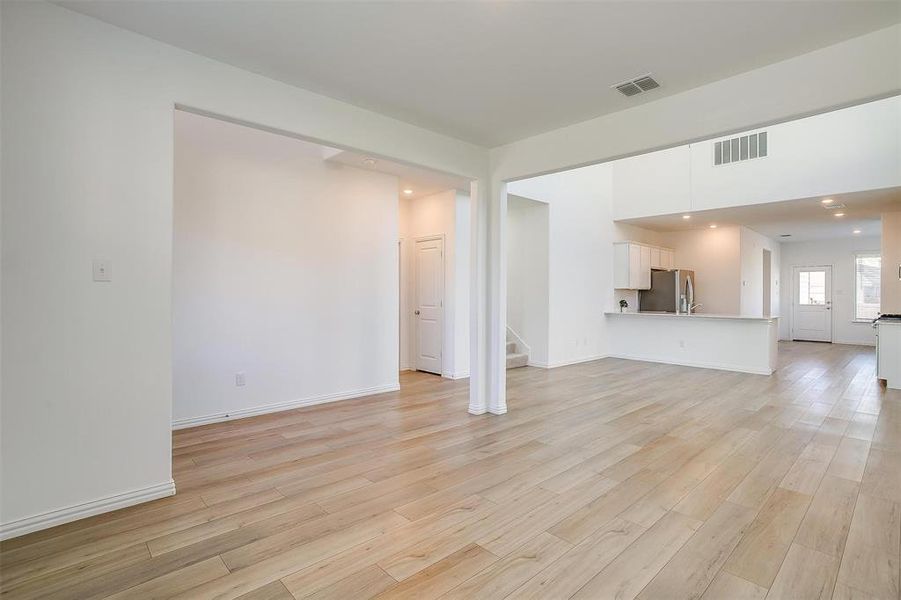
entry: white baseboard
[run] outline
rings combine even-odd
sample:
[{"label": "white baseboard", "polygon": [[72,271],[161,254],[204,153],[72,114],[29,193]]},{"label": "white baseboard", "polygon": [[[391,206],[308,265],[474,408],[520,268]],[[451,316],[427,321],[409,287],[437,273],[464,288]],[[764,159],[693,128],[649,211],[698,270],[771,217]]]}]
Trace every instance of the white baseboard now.
[{"label": "white baseboard", "polygon": [[176,491],[174,482],[171,478],[170,481],[155,485],[60,509],[55,510],[5,523],[0,524],[0,540],[5,540],[73,521],[161,498],[174,495]]},{"label": "white baseboard", "polygon": [[774,372],[769,369],[757,369],[739,365],[734,365],[722,363],[713,363],[675,360],[667,358],[667,359],[621,354],[610,354],[610,358],[615,358],[663,364],[728,371],[762,375],[770,375]]},{"label": "white baseboard", "polygon": [[570,360],[547,363],[530,360],[527,366],[532,366],[540,368],[550,369],[595,361],[610,357],[610,354],[602,354],[593,356]]},{"label": "white baseboard", "polygon": [[172,430],[188,428],[203,425],[282,411],[376,394],[400,390],[398,381],[389,384],[331,394],[327,394],[271,404],[202,416],[174,419],[172,423]]},{"label": "white baseboard", "polygon": [[443,374],[443,377],[455,380],[467,378],[471,375],[468,370],[457,373],[453,373]]}]

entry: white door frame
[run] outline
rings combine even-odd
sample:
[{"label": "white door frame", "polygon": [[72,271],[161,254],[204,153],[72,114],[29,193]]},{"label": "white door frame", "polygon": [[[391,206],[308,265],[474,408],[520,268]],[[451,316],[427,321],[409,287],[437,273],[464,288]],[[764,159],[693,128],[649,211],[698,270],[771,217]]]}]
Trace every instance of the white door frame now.
[{"label": "white door frame", "polygon": [[828,297],[825,300],[828,313],[829,325],[829,338],[828,343],[832,343],[834,338],[833,329],[834,329],[832,289],[833,264],[824,265],[793,265],[792,270],[790,320],[790,340],[795,340],[794,334],[796,327],[795,312],[795,308],[798,304],[798,291],[797,276],[799,271],[807,269],[827,269],[829,273]]},{"label": "white door frame", "polygon": [[417,247],[418,242],[437,241],[441,242],[441,324],[439,329],[441,337],[440,345],[441,351],[441,371],[439,375],[443,376],[445,369],[445,344],[446,314],[445,308],[446,302],[446,245],[445,234],[438,234],[416,237],[413,241],[412,274],[411,278],[413,293],[413,307],[410,312],[410,316],[413,322],[411,330],[413,335],[413,343],[411,347],[413,353],[410,366],[412,370],[419,370],[417,362],[419,354],[419,320],[415,312],[419,306],[418,287],[419,280],[418,261],[419,257]]}]

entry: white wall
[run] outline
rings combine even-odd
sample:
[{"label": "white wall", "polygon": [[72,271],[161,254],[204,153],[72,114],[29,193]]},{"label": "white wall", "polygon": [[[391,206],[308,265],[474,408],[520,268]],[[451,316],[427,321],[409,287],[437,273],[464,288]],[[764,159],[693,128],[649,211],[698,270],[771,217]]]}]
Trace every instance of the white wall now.
[{"label": "white wall", "polygon": [[882,244],[881,249],[882,259],[881,288],[881,304],[880,313],[901,314],[901,211],[882,214]]},{"label": "white wall", "polygon": [[472,201],[469,194],[456,191],[455,214],[455,237],[456,241],[454,249],[455,278],[454,323],[454,369],[453,376],[457,378],[468,377],[470,373],[470,283],[472,275],[471,258],[472,237],[471,232],[471,211]]},{"label": "white wall", "polygon": [[[173,422],[179,427],[346,397],[397,389],[397,320],[398,286],[397,255],[397,181],[396,177],[322,161],[321,146],[188,113],[176,112],[172,330],[173,334]],[[237,388],[234,375],[244,373],[247,385]]]},{"label": "white wall", "polygon": [[613,204],[614,218],[619,219],[633,218],[691,210],[691,152],[688,144],[672,148],[617,160],[612,163],[613,175]]},{"label": "white wall", "polygon": [[780,261],[780,243],[747,227],[740,227],[740,271],[741,275],[740,302],[740,314],[744,316],[764,316],[764,292],[765,288],[763,258],[763,250],[768,250],[771,254],[770,283],[769,288],[770,298],[770,314],[765,316],[780,316],[780,288],[781,284]]},{"label": "white wall", "polygon": [[696,311],[700,313],[737,315],[741,313],[741,228],[737,226],[721,227],[714,229],[706,229],[664,233],[664,244],[675,249],[675,266],[695,271],[696,283],[695,300],[703,305]]},{"label": "white wall", "polygon": [[529,347],[531,364],[548,365],[549,255],[549,204],[517,196],[509,196],[508,201],[507,224],[507,324]]},{"label": "white wall", "polygon": [[[765,157],[721,165],[714,165],[714,144],[724,138],[715,138],[624,159],[614,162],[614,215],[619,219],[764,203],[891,187],[901,185],[901,98],[897,96],[766,127],[769,153]],[[742,135],[762,130],[752,130],[734,134]]]},{"label": "white wall", "polygon": [[491,155],[494,181],[506,181],[647,152],[826,111],[901,92],[901,24],[893,26],[642,105],[548,132],[492,149]]},{"label": "white wall", "polygon": [[855,254],[863,252],[879,252],[881,239],[877,236],[800,242],[781,243],[781,301],[780,339],[790,339],[792,312],[792,271],[795,266],[813,266],[832,265],[833,308],[832,312],[833,342],[839,343],[871,345],[875,343],[875,334],[869,322],[854,322],[854,262]]},{"label": "white wall", "polygon": [[403,264],[406,276],[402,277],[406,309],[402,315],[401,369],[414,369],[415,341],[414,323],[412,312],[415,307],[415,246],[417,237],[444,236],[445,280],[444,323],[442,359],[442,375],[452,378],[461,378],[469,376],[469,279],[470,271],[469,196],[455,190],[447,190],[422,198],[401,200],[400,219],[400,234],[404,253]]},{"label": "white wall", "polygon": [[[171,493],[172,348],[171,319],[173,152],[173,106],[179,104],[389,158],[484,180],[489,166],[484,149],[198,56],[44,2],[2,2],[2,118],[2,365],[2,497],[0,501],[1,537]],[[112,260],[113,282],[91,282],[92,259]]]},{"label": "white wall", "polygon": [[[631,240],[655,244],[662,243],[660,234],[632,226],[614,223],[612,213],[612,168],[608,163],[515,182],[508,184],[508,193],[545,202],[549,204],[548,315],[548,361],[544,366],[554,367],[604,357],[610,352],[603,312],[611,309],[619,299],[613,288],[613,242]],[[626,292],[631,307],[637,306],[637,300],[633,293]]]},{"label": "white wall", "polygon": [[[768,155],[763,158],[717,166],[713,162],[713,144],[721,138],[691,144],[691,209],[698,210],[763,203],[890,187],[901,185],[901,98],[897,96],[767,127]],[[740,134],[753,133],[755,129]]]}]

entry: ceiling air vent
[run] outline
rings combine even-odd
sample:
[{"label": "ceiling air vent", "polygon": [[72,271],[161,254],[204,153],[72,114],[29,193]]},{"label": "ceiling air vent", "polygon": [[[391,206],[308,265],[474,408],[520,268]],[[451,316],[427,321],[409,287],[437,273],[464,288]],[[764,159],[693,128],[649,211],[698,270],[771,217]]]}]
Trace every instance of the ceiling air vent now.
[{"label": "ceiling air vent", "polygon": [[633,83],[639,87],[643,91],[648,91],[659,87],[659,83],[650,76],[646,76],[635,80]]},{"label": "ceiling air vent", "polygon": [[660,87],[659,83],[648,74],[643,76],[624,82],[612,86],[624,95],[629,97]]},{"label": "ceiling air vent", "polygon": [[766,157],[768,152],[768,146],[767,131],[720,141],[714,144],[714,165],[722,165],[759,158]]}]

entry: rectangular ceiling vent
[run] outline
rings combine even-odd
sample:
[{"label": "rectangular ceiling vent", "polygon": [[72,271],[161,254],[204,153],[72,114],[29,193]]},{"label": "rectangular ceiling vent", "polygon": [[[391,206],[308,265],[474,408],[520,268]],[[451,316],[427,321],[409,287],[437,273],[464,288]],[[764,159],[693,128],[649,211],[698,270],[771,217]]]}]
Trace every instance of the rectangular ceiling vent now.
[{"label": "rectangular ceiling vent", "polygon": [[759,158],[766,157],[768,152],[768,146],[767,131],[720,141],[714,144],[714,165],[722,165]]},{"label": "rectangular ceiling vent", "polygon": [[630,97],[660,87],[659,83],[649,74],[611,86],[626,96]]}]

